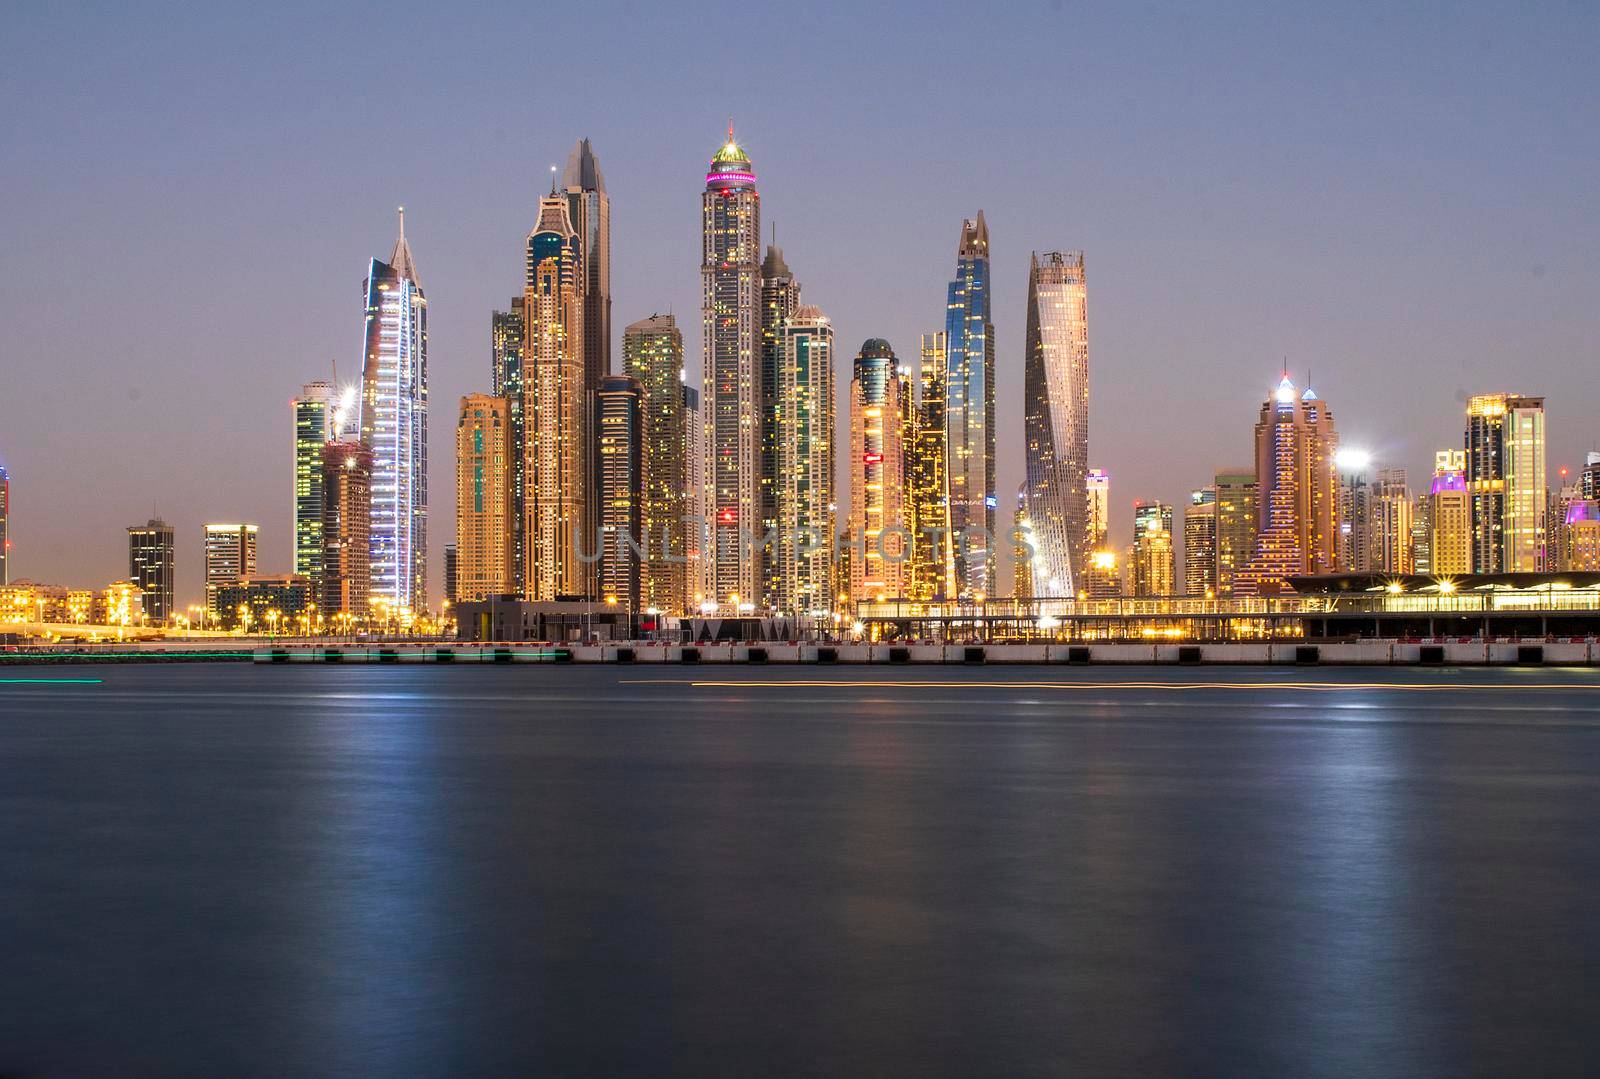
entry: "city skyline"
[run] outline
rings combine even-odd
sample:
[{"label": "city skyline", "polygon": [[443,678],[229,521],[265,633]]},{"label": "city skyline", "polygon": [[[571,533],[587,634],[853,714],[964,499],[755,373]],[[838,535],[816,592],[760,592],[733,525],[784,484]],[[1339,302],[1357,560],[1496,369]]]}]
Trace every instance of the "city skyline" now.
[{"label": "city skyline", "polygon": [[[1437,447],[1457,444],[1466,394],[1507,392],[1544,396],[1551,402],[1549,464],[1577,469],[1594,439],[1594,391],[1582,377],[1593,357],[1594,319],[1574,306],[1579,293],[1593,294],[1592,258],[1575,253],[1588,221],[1575,217],[1561,239],[1549,221],[1577,208],[1570,194],[1530,211],[1513,199],[1452,241],[1441,236],[1467,202],[1511,193],[1504,162],[1469,180],[1440,167],[1451,153],[1403,154],[1447,197],[1389,244],[1347,214],[1339,230],[1315,221],[1323,207],[1266,196],[1265,217],[1289,228],[1267,248],[1261,231],[1234,236],[1211,256],[1249,304],[1208,292],[1203,317],[1175,298],[1175,277],[1158,261],[1129,204],[1119,208],[1102,181],[1056,196],[1048,165],[1019,121],[1000,118],[995,138],[1013,154],[1003,177],[982,169],[923,175],[899,188],[905,204],[876,206],[890,240],[844,247],[861,266],[826,255],[860,220],[819,210],[822,181],[801,130],[719,93],[675,87],[669,96],[687,115],[652,138],[576,116],[518,141],[527,157],[465,187],[514,206],[520,222],[483,243],[469,200],[416,197],[441,175],[436,164],[385,177],[395,191],[364,189],[336,216],[273,199],[252,200],[248,182],[232,175],[229,194],[243,221],[197,210],[184,233],[151,248],[140,269],[167,272],[190,246],[221,243],[232,231],[271,228],[305,251],[284,306],[307,313],[215,357],[206,321],[232,301],[177,288],[131,323],[175,357],[208,357],[181,377],[144,353],[144,378],[94,360],[82,385],[86,427],[150,440],[109,459],[51,437],[14,395],[0,405],[0,460],[12,473],[13,578],[95,584],[121,575],[120,535],[154,507],[177,528],[179,597],[196,596],[199,522],[234,519],[260,521],[263,571],[287,571],[292,540],[283,462],[286,399],[336,359],[343,381],[353,374],[349,293],[364,257],[384,240],[395,204],[412,205],[411,233],[428,271],[435,408],[451,415],[461,394],[488,388],[481,376],[485,315],[506,292],[469,285],[474,261],[489,261],[500,283],[544,171],[576,137],[593,137],[619,196],[616,317],[626,322],[656,310],[692,311],[694,270],[659,229],[680,238],[696,224],[684,201],[719,115],[732,108],[777,208],[778,240],[837,330],[836,385],[856,342],[882,336],[904,357],[937,322],[952,223],[982,207],[994,237],[998,491],[1012,492],[1019,480],[1025,260],[1030,249],[1086,249],[1096,262],[1094,413],[1104,418],[1143,408],[1141,432],[1097,424],[1089,463],[1114,475],[1113,535],[1125,538],[1134,493],[1177,503],[1215,469],[1245,459],[1248,401],[1261,397],[1285,352],[1292,371],[1338,401],[1341,440],[1422,477]],[[8,308],[20,381],[60,402],[70,367],[56,351],[36,286],[62,277],[78,247],[66,228],[47,251],[23,242],[3,257],[30,308]],[[1182,196],[1168,189],[1155,203],[1177,256],[1242,220],[1241,205],[1224,197],[1171,229]],[[431,547],[441,552],[450,535],[452,440],[434,438]],[[158,196],[136,183],[117,206],[133,237],[147,237]],[[1468,273],[1467,240],[1511,266],[1491,291]],[[863,125],[841,125],[831,143],[844,153],[894,124],[877,109]],[[1569,154],[1593,136],[1561,124],[1565,95],[1537,124],[1562,133]],[[1323,265],[1275,288],[1266,268],[1288,260]],[[1132,159],[1103,137],[1092,155],[1119,176]],[[1366,194],[1392,229],[1401,199],[1388,189]],[[1502,114],[1489,131],[1504,145],[1522,145]],[[18,227],[31,206],[49,205],[24,181]],[[1512,171],[1531,181],[1541,154],[1530,151]],[[1493,294],[1497,315],[1491,323],[1467,310]],[[1429,71],[1460,95],[1464,73]],[[1214,186],[1227,171],[1213,159],[1201,178]],[[1319,287],[1343,269],[1343,287],[1319,297]],[[697,328],[687,316],[685,352],[695,355]],[[1566,68],[1547,61],[1543,78],[1559,84]],[[1583,169],[1566,168],[1563,183],[1587,184]],[[1461,307],[1440,304],[1441,291],[1460,290]],[[1367,287],[1348,276],[1359,256]],[[212,184],[195,179],[202,209]],[[91,34],[83,49],[111,47]],[[1450,131],[1435,136],[1464,153]],[[1505,366],[1506,341],[1521,362]],[[1334,193],[1355,198],[1360,182]],[[1258,135],[1280,125],[1244,125]],[[1474,24],[1449,33],[1488,33]],[[62,197],[84,194],[77,179]],[[1031,207],[1050,203],[1050,221]]]}]

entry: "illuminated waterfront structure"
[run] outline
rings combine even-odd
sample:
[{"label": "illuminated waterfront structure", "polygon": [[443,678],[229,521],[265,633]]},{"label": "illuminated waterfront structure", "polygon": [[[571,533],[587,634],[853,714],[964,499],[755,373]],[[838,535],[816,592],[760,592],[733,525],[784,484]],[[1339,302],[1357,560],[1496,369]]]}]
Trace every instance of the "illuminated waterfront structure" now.
[{"label": "illuminated waterfront structure", "polygon": [[323,546],[319,563],[321,579],[313,582],[313,604],[326,617],[347,616],[360,619],[368,614],[371,595],[371,547],[370,532],[373,458],[369,449],[360,441],[333,441],[322,448],[323,496],[321,538]]},{"label": "illuminated waterfront structure", "polygon": [[[781,329],[800,307],[801,287],[785,262],[782,250],[775,243],[768,246],[761,266],[758,387],[758,411],[760,419],[760,462],[758,470],[761,534],[770,533],[777,523],[778,448],[778,388],[782,346]],[[780,563],[771,550],[756,551],[761,560],[761,593],[763,605],[776,610],[777,573]]]},{"label": "illuminated waterfront structure", "polygon": [[1134,505],[1134,542],[1132,548],[1131,572],[1132,594],[1139,597],[1172,596],[1175,592],[1175,553],[1173,539],[1173,506],[1157,501],[1135,500]]},{"label": "illuminated waterfront structure", "polygon": [[405,235],[402,207],[399,236],[387,263],[373,258],[365,285],[365,327],[360,440],[372,452],[371,569],[373,597],[402,610],[422,611],[427,602],[427,418],[428,412],[427,303]]},{"label": "illuminated waterfront structure", "polygon": [[1286,374],[1262,407],[1256,427],[1257,524],[1251,558],[1234,576],[1233,596],[1272,595],[1286,587],[1289,576],[1335,573],[1340,567],[1340,502],[1334,457],[1339,443],[1331,412],[1310,388],[1300,394]]},{"label": "illuminated waterfront structure", "polygon": [[957,584],[961,596],[992,594],[994,578],[993,540],[998,502],[995,471],[994,389],[995,339],[991,313],[989,236],[981,209],[976,218],[963,221],[958,247],[956,277],[948,285],[946,325],[946,470]]},{"label": "illuminated waterfront structure", "polygon": [[129,580],[142,591],[142,607],[146,620],[151,623],[165,623],[175,613],[175,532],[171,524],[153,517],[144,526],[132,526],[127,529],[129,548]]},{"label": "illuminated waterfront structure", "polygon": [[904,439],[910,392],[889,342],[878,337],[865,341],[855,359],[849,394],[850,453],[848,464],[850,491],[849,538],[853,548],[848,591],[853,602],[870,597],[907,596],[913,544],[906,507]]},{"label": "illuminated waterfront structure", "polygon": [[1232,596],[1235,575],[1247,564],[1253,549],[1257,519],[1256,496],[1256,474],[1252,468],[1229,468],[1215,471],[1213,486],[1216,492],[1216,539],[1217,551],[1216,594],[1220,597]]},{"label": "illuminated waterfront structure", "polygon": [[628,613],[639,613],[641,597],[641,555],[646,538],[642,530],[643,474],[642,466],[643,430],[641,408],[645,390],[639,380],[627,374],[602,378],[595,401],[597,444],[600,561],[599,566],[599,592],[608,604],[620,603]]},{"label": "illuminated waterfront structure", "polygon": [[1439,576],[1463,575],[1472,572],[1472,531],[1471,498],[1465,476],[1466,454],[1464,450],[1447,450],[1437,452],[1435,467],[1428,494],[1429,562],[1426,571]]},{"label": "illuminated waterfront structure", "polygon": [[[828,318],[815,306],[801,306],[782,328],[777,391],[778,466],[777,523],[780,540],[773,552],[778,564],[773,609],[787,613],[833,610],[833,549],[835,518],[834,334]],[[718,599],[738,609],[751,601],[730,595]]]},{"label": "illuminated waterfront structure", "polygon": [[524,324],[523,413],[524,427],[524,596],[537,601],[593,594],[594,567],[581,561],[577,547],[582,544],[584,554],[594,554],[596,535],[589,529],[593,489],[591,465],[592,398],[585,364],[581,250],[566,196],[556,193],[552,184],[552,193],[539,201],[537,222],[526,241],[526,278],[522,309]]},{"label": "illuminated waterfront structure", "polygon": [[1184,593],[1190,596],[1216,596],[1217,578],[1217,491],[1213,486],[1192,491],[1184,516]]},{"label": "illuminated waterfront structure", "polygon": [[455,602],[515,593],[513,464],[517,455],[512,439],[513,425],[510,399],[493,395],[473,394],[461,397],[456,434],[456,563]]},{"label": "illuminated waterfront structure", "polygon": [[906,476],[909,522],[913,535],[913,551],[906,593],[925,602],[955,597],[954,554],[947,481],[946,397],[947,335],[942,331],[921,336],[918,396],[911,414],[912,432],[906,443]]},{"label": "illuminated waterfront structure", "polygon": [[10,555],[9,522],[10,505],[9,476],[5,468],[0,465],[0,587],[10,583]]},{"label": "illuminated waterfront structure", "polygon": [[698,410],[689,407],[693,390],[683,383],[683,338],[673,316],[656,314],[625,327],[623,342],[623,371],[640,382],[642,396],[640,537],[646,548],[639,591],[642,608],[680,615],[689,608],[689,566],[684,559],[697,544],[696,528],[684,519],[692,516],[699,464],[690,453],[699,440],[694,433]]},{"label": "illuminated waterfront structure", "polygon": [[1370,510],[1371,518],[1371,566],[1374,571],[1395,574],[1409,574],[1415,571],[1414,549],[1412,545],[1412,520],[1413,506],[1405,468],[1385,468],[1378,470],[1376,482],[1371,492]]},{"label": "illuminated waterfront structure", "polygon": [[1025,378],[1025,426],[1028,517],[1034,534],[1033,592],[1041,596],[1073,596],[1089,544],[1086,499],[1088,467],[1088,364],[1086,279],[1083,252],[1032,254],[1028,281]]},{"label": "illuminated waterfront structure", "polygon": [[220,586],[230,584],[242,577],[256,574],[258,525],[252,524],[215,523],[204,526],[205,579],[208,609],[212,615],[217,614],[215,591]]},{"label": "illuminated waterfront structure", "polygon": [[1545,546],[1546,480],[1544,398],[1499,393],[1473,396],[1468,401],[1465,440],[1466,463],[1465,478],[1471,502],[1473,572],[1480,573],[1537,571],[1544,568]]},{"label": "illuminated waterfront structure", "polygon": [[491,321],[492,395],[506,400],[509,414],[508,437],[510,452],[507,469],[511,503],[509,532],[512,567],[510,592],[522,594],[525,587],[523,564],[525,545],[523,533],[526,506],[524,475],[526,435],[523,413],[525,403],[523,381],[525,329],[523,318],[523,296],[512,298],[509,311],[493,311]]},{"label": "illuminated waterfront structure", "polygon": [[1091,469],[1087,472],[1085,486],[1086,518],[1086,546],[1090,552],[1103,550],[1108,543],[1110,524],[1110,481],[1108,472],[1103,469]]},{"label": "illuminated waterfront structure", "polygon": [[702,406],[707,427],[711,474],[707,499],[712,531],[709,569],[710,601],[724,604],[753,603],[762,584],[762,554],[757,544],[740,537],[758,532],[761,521],[761,393],[759,356],[760,202],[752,161],[734,139],[731,124],[728,139],[713,155],[702,195]]}]

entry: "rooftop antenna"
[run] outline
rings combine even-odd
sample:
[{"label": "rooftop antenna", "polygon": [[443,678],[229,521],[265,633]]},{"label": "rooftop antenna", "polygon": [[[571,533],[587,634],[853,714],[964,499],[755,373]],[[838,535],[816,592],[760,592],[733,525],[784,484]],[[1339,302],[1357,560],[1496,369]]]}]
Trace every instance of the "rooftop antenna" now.
[{"label": "rooftop antenna", "polygon": [[401,241],[404,241],[404,206],[402,205],[398,207],[399,225],[399,236]]},{"label": "rooftop antenna", "polygon": [[730,113],[728,121],[728,140],[731,144],[735,141],[734,130],[734,125],[733,118]]},{"label": "rooftop antenna", "polygon": [[552,196],[556,194],[556,180],[557,166],[553,164],[550,166],[551,180],[551,184],[550,193]]}]

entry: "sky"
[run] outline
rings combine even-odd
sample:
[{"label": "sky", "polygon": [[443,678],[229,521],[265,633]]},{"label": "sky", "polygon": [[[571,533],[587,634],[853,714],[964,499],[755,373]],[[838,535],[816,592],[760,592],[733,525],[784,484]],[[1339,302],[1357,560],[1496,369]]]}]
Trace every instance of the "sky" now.
[{"label": "sky", "polygon": [[614,366],[624,324],[671,309],[684,328],[691,381],[699,374],[699,200],[706,164],[732,118],[758,173],[764,213],[805,293],[836,325],[841,384],[861,340],[884,336],[907,358],[923,332],[940,328],[962,218],[986,211],[993,259],[1001,506],[1021,483],[1025,285],[1030,250],[1084,250],[1089,286],[1091,464],[1111,471],[1114,541],[1128,542],[1133,498],[1181,501],[1218,467],[1249,463],[1254,418],[1284,365],[1328,401],[1343,440],[1423,479],[1436,449],[1460,444],[1466,395],[1502,390],[1547,396],[1551,473],[1600,444],[1600,7],[1590,4],[1099,5],[1022,0],[1003,4],[850,5],[642,3],[428,5],[7,5],[0,86],[0,461],[12,476],[13,577],[96,588],[128,572],[125,528],[158,513],[177,527],[179,604],[201,600],[204,521],[259,522],[261,573],[290,570],[293,431],[288,402],[305,381],[359,370],[364,268],[392,248],[400,203],[430,310],[432,580],[453,530],[453,432],[458,397],[490,389],[489,317],[520,289],[520,249],[549,175],[578,137],[591,137],[613,199]]}]

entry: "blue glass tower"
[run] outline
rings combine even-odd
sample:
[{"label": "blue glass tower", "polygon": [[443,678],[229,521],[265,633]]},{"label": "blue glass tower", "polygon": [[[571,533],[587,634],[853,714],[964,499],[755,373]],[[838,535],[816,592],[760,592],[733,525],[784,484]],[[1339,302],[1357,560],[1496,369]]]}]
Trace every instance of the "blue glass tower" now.
[{"label": "blue glass tower", "polygon": [[946,329],[948,339],[945,386],[947,471],[957,587],[963,598],[994,594],[994,534],[997,503],[994,426],[994,329],[991,316],[989,237],[982,210],[975,220],[963,220],[955,278],[948,286]]}]

